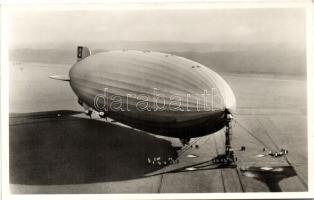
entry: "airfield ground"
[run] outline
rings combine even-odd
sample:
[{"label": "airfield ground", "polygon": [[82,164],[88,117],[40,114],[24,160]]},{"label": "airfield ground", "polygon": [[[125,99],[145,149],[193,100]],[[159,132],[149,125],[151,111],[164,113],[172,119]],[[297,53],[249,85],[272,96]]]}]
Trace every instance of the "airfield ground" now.
[{"label": "airfield ground", "polygon": [[[178,150],[180,143],[177,139],[155,136],[123,126],[115,122],[108,122],[98,119],[95,114],[92,120],[80,113],[81,107],[77,104],[77,100],[68,83],[49,79],[49,75],[66,74],[70,66],[32,63],[16,63],[10,67],[10,131],[9,135],[10,155],[10,172],[11,192],[15,194],[30,193],[155,193],[194,192],[255,192],[278,191],[307,191],[308,176],[307,157],[306,79],[280,76],[235,74],[221,74],[233,89],[237,100],[237,111],[233,125],[233,147],[238,160],[236,168],[226,168],[211,163],[211,159],[223,152],[224,136],[223,131],[200,138],[193,139],[194,147]],[[169,165],[149,164],[148,158],[158,157],[162,161],[178,156],[179,163]],[[277,151],[282,148],[289,150],[287,156],[276,158],[267,155],[262,158],[262,154],[267,154],[268,150]],[[240,151],[241,146],[246,146],[245,151]]]}]

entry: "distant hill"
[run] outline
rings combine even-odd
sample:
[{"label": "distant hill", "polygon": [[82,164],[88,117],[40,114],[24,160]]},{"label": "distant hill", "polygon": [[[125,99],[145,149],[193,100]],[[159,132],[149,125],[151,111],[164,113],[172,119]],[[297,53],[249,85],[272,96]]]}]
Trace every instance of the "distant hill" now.
[{"label": "distant hill", "polygon": [[[161,51],[185,57],[196,61],[218,72],[243,73],[260,73],[276,75],[287,75],[306,76],[306,55],[304,50],[300,49],[292,49],[285,46],[276,45],[274,46],[265,45],[257,47],[255,46],[247,47],[239,46],[237,50],[236,45],[225,47],[215,45],[211,48],[203,44],[199,44],[190,47],[186,44],[176,45],[173,49],[169,43],[166,47],[157,43],[150,48],[144,44],[137,46],[131,43],[126,45],[114,45],[107,49],[127,49],[150,50]],[[67,64],[72,64],[76,62],[76,48],[70,50],[66,49],[14,49],[10,50],[9,59],[12,62],[35,62],[44,63]],[[93,49],[93,53],[104,51],[101,49]],[[194,50],[197,46],[199,50]]]}]

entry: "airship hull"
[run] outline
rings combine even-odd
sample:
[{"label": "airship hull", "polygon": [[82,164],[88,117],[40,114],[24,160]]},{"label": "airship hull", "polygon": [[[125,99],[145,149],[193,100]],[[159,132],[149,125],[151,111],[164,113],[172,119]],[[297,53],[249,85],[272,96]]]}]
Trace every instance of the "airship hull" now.
[{"label": "airship hull", "polygon": [[201,64],[178,56],[156,52],[128,51],[109,51],[92,55],[76,63],[71,69],[69,73],[70,79],[70,85],[81,101],[90,107],[96,110],[105,112],[107,116],[132,127],[152,133],[174,137],[185,138],[196,137],[216,132],[225,126],[225,115],[226,111],[233,112],[235,108],[235,99],[232,91],[228,84],[216,73]]},{"label": "airship hull", "polygon": [[[177,121],[174,119],[165,121],[163,115],[164,111],[157,111],[161,113],[155,113],[154,120],[147,119],[143,120],[137,117],[140,114],[137,112],[131,112],[126,115],[123,113],[114,112],[109,116],[116,120],[135,128],[152,133],[165,136],[181,138],[190,138],[202,136],[215,132],[219,130],[225,126],[225,113],[220,111],[208,113],[202,118],[193,119],[182,121]],[[176,116],[182,114],[179,110],[179,112],[168,111],[168,115]],[[151,116],[151,113],[141,113],[141,115],[146,116]],[[159,121],[156,116],[159,116],[161,122],[155,122]]]}]

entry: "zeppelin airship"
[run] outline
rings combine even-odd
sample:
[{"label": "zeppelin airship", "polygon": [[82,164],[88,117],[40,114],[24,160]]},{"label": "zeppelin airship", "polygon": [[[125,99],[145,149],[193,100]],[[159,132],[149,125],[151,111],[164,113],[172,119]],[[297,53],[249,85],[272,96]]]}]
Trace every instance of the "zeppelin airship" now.
[{"label": "zeppelin airship", "polygon": [[78,98],[78,103],[83,106],[87,114],[91,114],[92,111],[96,111],[102,117],[108,117],[131,127],[151,133],[166,136],[179,138],[183,144],[187,143],[191,138],[198,137],[214,133],[226,126],[227,115],[231,115],[235,111],[236,103],[234,94],[231,88],[223,78],[209,68],[197,62],[178,56],[165,53],[150,51],[124,50],[106,51],[94,54],[92,54],[88,48],[79,46],[77,53],[77,61],[71,68],[68,75],[64,76],[52,76],[51,78],[67,81],[69,81],[71,87]]}]

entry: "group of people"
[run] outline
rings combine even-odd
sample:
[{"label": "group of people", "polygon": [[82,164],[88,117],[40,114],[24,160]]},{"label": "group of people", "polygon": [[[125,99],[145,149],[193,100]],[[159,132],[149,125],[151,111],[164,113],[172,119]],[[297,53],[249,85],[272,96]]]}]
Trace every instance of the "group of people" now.
[{"label": "group of people", "polygon": [[[283,147],[280,151],[272,152],[274,151],[270,151],[269,150],[268,155],[275,157],[278,157],[288,154],[288,150],[287,149],[283,149]],[[267,149],[264,148],[263,150],[265,151]]]},{"label": "group of people", "polygon": [[148,157],[147,159],[147,163],[153,165],[157,165],[161,166],[162,165],[174,164],[175,163],[179,161],[172,158],[173,157],[168,157],[168,159],[161,159],[161,157],[154,157],[152,158]]}]

